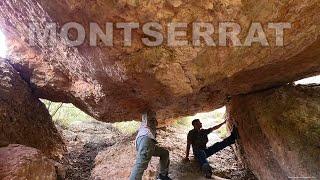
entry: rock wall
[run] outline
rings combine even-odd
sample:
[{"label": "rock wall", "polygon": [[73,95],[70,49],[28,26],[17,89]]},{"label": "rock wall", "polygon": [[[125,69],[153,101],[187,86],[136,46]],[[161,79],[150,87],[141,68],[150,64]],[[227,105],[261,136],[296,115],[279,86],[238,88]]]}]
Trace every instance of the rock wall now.
[{"label": "rock wall", "polygon": [[62,139],[53,123],[50,115],[44,104],[38,99],[34,97],[27,83],[22,79],[17,71],[4,59],[0,59],[0,147],[6,146],[10,144],[21,144],[39,149],[40,150],[47,155],[51,157],[57,157],[63,152],[64,144]]},{"label": "rock wall", "polygon": [[251,94],[233,97],[228,109],[230,118],[238,124],[240,138],[239,142],[245,155],[245,159],[255,174],[259,179],[276,180],[294,178],[307,178],[320,179],[320,120],[320,86],[294,86],[288,85],[288,86],[277,88]]},{"label": "rock wall", "polygon": [[16,144],[12,144],[7,147],[0,148],[0,179],[4,180],[19,179],[30,179],[34,180],[38,179],[55,180],[57,179],[57,174],[55,164],[52,160],[50,160],[42,154],[39,150],[32,148]]},{"label": "rock wall", "polygon": [[[320,57],[319,48],[320,44],[319,29],[320,16],[318,12],[320,7],[319,0],[266,1],[246,0],[241,1],[219,0],[215,1],[207,0],[200,1],[196,0],[184,1],[175,0],[165,1],[135,1],[121,0],[113,1],[35,0],[27,0],[21,1],[7,0],[0,3],[0,26],[8,40],[9,58],[11,62],[24,78],[29,82],[37,96],[55,101],[70,102],[100,120],[108,122],[139,119],[141,111],[148,105],[157,111],[160,119],[166,119],[208,111],[223,106],[227,96],[250,92],[280,85],[308,76],[320,73]],[[251,22],[261,22],[265,27],[270,22],[291,22],[292,28],[285,31],[284,47],[275,47],[275,32],[271,30],[266,30],[270,47],[263,47],[256,44],[250,47],[210,47],[206,46],[196,47],[189,46],[183,47],[169,47],[165,45],[153,48],[145,47],[140,40],[144,36],[141,29],[133,31],[133,47],[123,47],[123,33],[120,29],[116,29],[114,39],[115,45],[111,47],[100,46],[96,47],[89,47],[87,38],[84,45],[73,48],[66,47],[62,42],[56,46],[48,47],[42,41],[37,41],[35,46],[28,45],[29,22],[33,22],[37,28],[44,28],[47,22],[55,22],[60,26],[69,21],[74,21],[83,24],[88,32],[88,22],[98,22],[102,28],[107,21],[115,23],[132,21],[142,23],[153,21],[158,22],[166,28],[169,22],[183,22],[190,23],[194,21],[208,22],[215,23],[229,21],[240,23],[243,30],[239,36],[242,40],[248,30]],[[163,27],[162,33],[166,33],[167,29]]]}]

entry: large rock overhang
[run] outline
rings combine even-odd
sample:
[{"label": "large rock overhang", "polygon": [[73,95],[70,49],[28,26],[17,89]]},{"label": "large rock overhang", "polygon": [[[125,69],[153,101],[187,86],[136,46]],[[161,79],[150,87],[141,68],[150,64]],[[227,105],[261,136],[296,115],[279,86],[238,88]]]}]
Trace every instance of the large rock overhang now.
[{"label": "large rock overhang", "polygon": [[[193,114],[197,112],[208,111],[223,106],[226,100],[230,96],[246,93],[284,84],[305,77],[318,74],[320,70],[320,27],[319,0],[280,2],[276,1],[260,2],[251,0],[245,1],[189,1],[185,4],[178,1],[156,1],[152,2],[128,1],[106,1],[36,0],[17,1],[7,0],[0,3],[0,28],[7,36],[9,48],[9,54],[8,59],[25,80],[29,83],[37,97],[62,102],[70,102],[99,120],[108,122],[129,120],[139,118],[139,113],[148,106],[158,111],[159,119],[166,119]],[[190,23],[196,20],[215,24],[219,22],[230,21],[239,23],[244,28],[239,37],[244,37],[251,23],[256,22],[266,25],[270,22],[289,22],[293,26],[285,32],[285,39],[283,47],[274,46],[274,39],[269,39],[271,46],[266,47],[256,44],[250,47],[213,47],[203,46],[195,48],[190,46],[182,47],[169,47],[165,45],[152,48],[143,45],[140,40],[143,35],[139,30],[133,32],[133,47],[122,47],[123,38],[122,32],[116,31],[114,38],[115,45],[111,47],[91,47],[86,43],[78,47],[71,48],[61,44],[54,47],[46,47],[39,41],[35,47],[28,44],[28,26],[31,21],[39,27],[44,27],[46,22],[57,22],[59,26],[72,21],[80,23],[88,27],[89,22],[96,22],[100,24],[107,22],[136,22],[143,23],[151,21],[159,22],[164,25],[170,22],[185,22]],[[268,35],[275,32],[267,31]]]}]

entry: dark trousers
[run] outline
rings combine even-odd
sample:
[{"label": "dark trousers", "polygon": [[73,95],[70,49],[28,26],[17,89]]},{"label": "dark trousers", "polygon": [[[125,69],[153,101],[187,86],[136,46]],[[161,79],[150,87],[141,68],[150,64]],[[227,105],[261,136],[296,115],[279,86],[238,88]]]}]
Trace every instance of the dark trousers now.
[{"label": "dark trousers", "polygon": [[235,139],[234,135],[232,135],[228,137],[227,138],[220,142],[218,142],[211,146],[205,149],[199,150],[193,150],[194,155],[195,157],[199,162],[201,166],[201,167],[206,164],[208,164],[207,158],[211,156],[217,152],[225,148],[226,147],[231,145],[235,143]]}]

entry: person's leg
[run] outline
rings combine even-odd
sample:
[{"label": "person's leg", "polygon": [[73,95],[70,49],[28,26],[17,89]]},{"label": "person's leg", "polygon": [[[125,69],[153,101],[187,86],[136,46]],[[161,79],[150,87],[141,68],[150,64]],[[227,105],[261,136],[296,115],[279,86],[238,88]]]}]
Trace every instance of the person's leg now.
[{"label": "person's leg", "polygon": [[204,150],[195,150],[197,151],[193,151],[193,153],[197,161],[199,162],[201,167],[205,164],[208,164],[208,162],[206,158],[207,158],[207,156]]},{"label": "person's leg", "polygon": [[155,149],[155,141],[146,136],[142,136],[144,137],[139,137],[137,140],[137,155],[135,164],[132,171],[129,179],[132,180],[141,180],[144,172],[147,168]]},{"label": "person's leg", "polygon": [[160,147],[156,145],[155,148],[155,150],[153,156],[160,157],[160,173],[162,176],[166,176],[168,175],[170,159],[169,158],[169,151],[164,148]]},{"label": "person's leg", "polygon": [[205,150],[197,150],[193,152],[195,157],[200,164],[201,169],[206,177],[211,177],[212,173],[211,167],[208,162],[207,160],[207,156]]},{"label": "person's leg", "polygon": [[210,157],[211,156],[217,152],[225,148],[226,147],[231,145],[235,143],[236,137],[235,130],[233,130],[230,136],[223,140],[223,141],[216,143],[215,144],[211,146],[206,149],[205,148],[206,157]]}]

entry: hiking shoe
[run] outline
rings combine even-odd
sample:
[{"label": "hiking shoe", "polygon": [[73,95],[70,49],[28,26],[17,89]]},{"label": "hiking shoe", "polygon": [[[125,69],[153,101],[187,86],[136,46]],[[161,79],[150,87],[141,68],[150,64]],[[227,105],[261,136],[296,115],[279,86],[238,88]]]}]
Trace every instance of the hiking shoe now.
[{"label": "hiking shoe", "polygon": [[173,180],[169,177],[167,176],[169,175],[164,175],[166,176],[159,174],[157,178],[157,180]]}]

